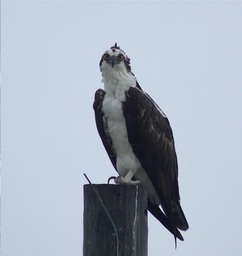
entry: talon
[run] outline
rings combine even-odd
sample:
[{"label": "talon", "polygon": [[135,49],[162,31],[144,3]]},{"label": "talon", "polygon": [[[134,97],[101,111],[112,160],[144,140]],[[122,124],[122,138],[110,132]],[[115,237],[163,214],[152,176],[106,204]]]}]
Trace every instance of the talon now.
[{"label": "talon", "polygon": [[114,181],[117,185],[125,184],[124,178],[121,176],[119,176],[115,178]]},{"label": "talon", "polygon": [[113,181],[114,179],[114,183],[118,185],[125,184],[136,185],[140,183],[142,181],[134,180],[130,180],[129,177],[125,176],[125,177],[120,176],[116,177],[115,176],[111,176],[108,180],[108,185],[112,179]]},{"label": "talon", "polygon": [[108,185],[112,179],[113,180],[115,181],[116,177],[115,176],[111,176],[108,180]]},{"label": "talon", "polygon": [[121,176],[115,177],[117,176],[111,176],[108,180],[108,185],[112,179],[113,181],[114,179],[114,183],[118,185],[123,184],[125,183],[124,178]]}]

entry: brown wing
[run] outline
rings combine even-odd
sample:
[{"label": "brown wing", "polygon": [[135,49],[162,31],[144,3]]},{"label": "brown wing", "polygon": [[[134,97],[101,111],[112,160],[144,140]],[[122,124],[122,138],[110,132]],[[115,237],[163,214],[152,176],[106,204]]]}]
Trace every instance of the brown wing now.
[{"label": "brown wing", "polygon": [[101,89],[98,89],[95,94],[94,102],[93,104],[93,108],[95,112],[95,118],[97,129],[102,141],[104,146],[113,165],[116,170],[116,153],[114,148],[113,147],[111,138],[107,130],[107,126],[106,121],[104,115],[102,111],[102,104],[104,99],[105,93],[105,91]]},{"label": "brown wing", "polygon": [[179,200],[180,200],[178,184],[178,167],[172,131],[168,120],[151,98],[142,91],[137,88],[130,88],[126,93],[126,100],[123,104],[124,115],[126,120],[129,141],[132,146],[134,152],[138,158],[155,188],[159,196],[163,210],[174,226],[182,230],[188,229],[188,224],[181,208]]}]

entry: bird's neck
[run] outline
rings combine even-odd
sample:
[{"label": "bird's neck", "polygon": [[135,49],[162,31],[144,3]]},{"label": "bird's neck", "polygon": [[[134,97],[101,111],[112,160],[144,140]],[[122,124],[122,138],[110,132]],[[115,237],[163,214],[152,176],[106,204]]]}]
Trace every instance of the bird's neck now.
[{"label": "bird's neck", "polygon": [[111,69],[106,71],[102,72],[103,77],[102,82],[104,83],[104,87],[107,94],[111,97],[119,98],[122,101],[126,100],[125,99],[125,92],[131,87],[135,87],[136,85],[136,80],[135,76],[131,73],[126,71]]}]

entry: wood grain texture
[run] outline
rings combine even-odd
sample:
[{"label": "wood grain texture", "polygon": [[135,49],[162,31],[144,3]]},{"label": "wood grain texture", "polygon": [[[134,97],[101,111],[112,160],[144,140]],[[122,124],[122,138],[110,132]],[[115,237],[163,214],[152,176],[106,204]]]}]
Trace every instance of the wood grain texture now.
[{"label": "wood grain texture", "polygon": [[[121,185],[99,184],[98,185],[94,185],[97,191],[109,213],[117,229],[119,238],[119,256],[147,256],[147,240],[148,236],[147,219],[147,193],[146,188],[142,185]],[[84,232],[83,255],[86,256],[98,256],[102,255],[109,256],[113,256],[117,255],[117,244],[115,232],[111,222],[91,185],[84,185]]]}]

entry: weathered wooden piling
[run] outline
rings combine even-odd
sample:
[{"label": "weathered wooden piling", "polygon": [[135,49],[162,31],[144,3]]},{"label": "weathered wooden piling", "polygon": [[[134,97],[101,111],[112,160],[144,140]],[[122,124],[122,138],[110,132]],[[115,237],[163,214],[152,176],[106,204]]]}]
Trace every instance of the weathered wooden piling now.
[{"label": "weathered wooden piling", "polygon": [[99,184],[89,184],[84,186],[84,231],[83,256],[147,256],[147,240],[148,236],[147,219],[147,191],[143,184],[135,185],[121,185]]}]

